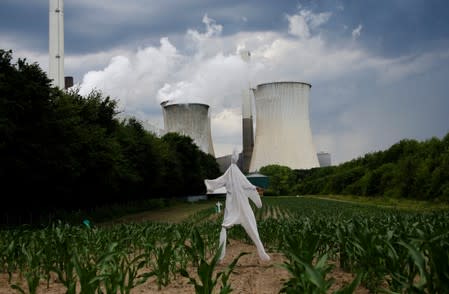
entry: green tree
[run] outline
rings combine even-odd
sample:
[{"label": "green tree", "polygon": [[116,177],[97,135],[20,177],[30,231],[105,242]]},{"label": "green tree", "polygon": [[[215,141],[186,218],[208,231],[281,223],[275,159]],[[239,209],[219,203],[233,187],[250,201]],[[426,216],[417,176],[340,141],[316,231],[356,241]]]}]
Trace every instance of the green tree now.
[{"label": "green tree", "polygon": [[217,177],[219,173],[218,165],[213,157],[202,152],[189,136],[186,136],[175,133],[167,133],[162,137],[162,141],[170,148],[169,155],[170,155],[167,159],[167,163],[170,167],[170,170],[167,170],[166,181],[171,186],[166,188],[169,189],[176,189],[172,192],[177,196],[182,195],[193,195],[203,193],[205,192],[204,179]]},{"label": "green tree", "polygon": [[295,181],[294,182],[295,176],[293,172],[290,168],[286,166],[276,165],[268,165],[260,168],[260,173],[261,173],[269,177],[269,186],[266,193],[267,195],[271,194],[276,195],[288,195],[292,193],[294,189]]},{"label": "green tree", "polygon": [[53,123],[54,112],[52,102],[61,93],[56,89],[50,87],[50,81],[37,64],[28,64],[25,59],[19,59],[13,64],[11,51],[0,50],[0,166],[0,175],[3,191],[14,191],[14,197],[9,197],[9,206],[3,209],[29,211],[36,207],[45,209],[48,199],[37,199],[35,192],[44,190],[52,181],[47,172],[55,162],[45,160],[50,156],[55,157],[51,143],[52,139],[51,134],[57,133],[57,128]]}]

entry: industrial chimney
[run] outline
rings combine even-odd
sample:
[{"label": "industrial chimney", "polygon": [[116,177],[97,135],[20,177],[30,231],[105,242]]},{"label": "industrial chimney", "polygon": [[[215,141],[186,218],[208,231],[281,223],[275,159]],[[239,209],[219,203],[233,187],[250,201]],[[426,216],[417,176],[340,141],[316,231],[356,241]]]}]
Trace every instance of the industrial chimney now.
[{"label": "industrial chimney", "polygon": [[[249,77],[247,77],[248,80],[245,89],[242,90],[242,150],[242,173],[249,173],[250,163],[254,146],[254,141],[253,120],[252,109],[251,96],[252,98],[251,87],[249,81]],[[251,55],[249,51],[243,49],[240,53],[242,60],[249,64]]]},{"label": "industrial chimney", "polygon": [[312,135],[309,120],[309,111],[308,102],[311,85],[306,83],[298,82],[275,82],[271,83],[260,84],[254,89],[256,112],[256,127],[255,144],[250,165],[250,172],[257,172],[261,167],[272,164],[277,164],[289,167],[293,169],[308,169],[320,166],[312,139]]},{"label": "industrial chimney", "polygon": [[209,112],[209,105],[198,103],[169,104],[166,102],[162,102],[161,106],[163,110],[164,128],[165,133],[174,132],[191,137],[196,145],[204,152],[215,156],[213,146],[211,132],[211,126]]},{"label": "industrial chimney", "polygon": [[242,152],[243,157],[242,172],[247,173],[249,172],[251,158],[252,156],[254,145],[253,118],[251,108],[251,99],[250,88],[245,91],[244,89],[242,96],[242,139]]},{"label": "industrial chimney", "polygon": [[49,73],[48,75],[51,80],[53,80],[53,85],[61,89],[65,89],[64,70],[64,21],[63,4],[63,0],[49,0]]}]

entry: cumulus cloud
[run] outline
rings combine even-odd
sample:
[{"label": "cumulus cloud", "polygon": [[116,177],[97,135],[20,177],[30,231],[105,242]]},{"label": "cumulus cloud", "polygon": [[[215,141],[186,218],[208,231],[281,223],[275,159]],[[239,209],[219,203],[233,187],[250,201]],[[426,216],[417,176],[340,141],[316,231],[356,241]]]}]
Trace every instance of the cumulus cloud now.
[{"label": "cumulus cloud", "polygon": [[201,62],[196,62],[184,64],[180,74],[184,80],[173,83],[165,83],[163,87],[158,91],[158,97],[159,101],[169,100],[173,103],[178,103],[195,102],[206,103],[214,107],[220,107],[224,105],[232,105],[236,99],[244,85],[245,78],[244,74],[246,65],[242,59],[236,55],[224,55],[220,53],[215,56],[201,60]]},{"label": "cumulus cloud", "polygon": [[217,22],[213,19],[209,18],[207,14],[206,13],[203,17],[202,21],[205,25],[207,30],[203,33],[201,33],[196,30],[190,29],[187,31],[187,35],[191,37],[193,39],[199,41],[203,41],[215,36],[219,36],[222,32],[223,26],[216,23]]},{"label": "cumulus cloud", "polygon": [[363,26],[360,23],[352,32],[352,36],[353,40],[354,40],[360,37]]},{"label": "cumulus cloud", "polygon": [[296,36],[303,38],[307,38],[311,35],[310,34],[309,28],[304,16],[302,15],[287,15],[287,18],[289,22],[289,33]]},{"label": "cumulus cloud", "polygon": [[291,15],[287,15],[287,19],[289,23],[289,33],[293,35],[297,36],[303,39],[306,39],[310,37],[310,31],[317,28],[328,21],[331,16],[331,12],[325,12],[316,14],[311,12],[310,10],[300,10],[299,14]]},{"label": "cumulus cloud", "polygon": [[128,52],[123,55],[119,55],[112,58],[107,66],[102,70],[89,72],[84,76],[80,89],[80,94],[86,94],[95,89],[99,89],[111,96],[119,99],[119,106],[125,110],[131,112],[155,103],[156,101],[154,95],[163,84],[166,79],[176,70],[178,63],[182,63],[183,57],[178,54],[176,48],[171,44],[167,38],[160,39],[160,47],[149,47],[137,50],[136,52]]},{"label": "cumulus cloud", "polygon": [[[330,44],[318,31],[333,17],[331,12],[316,13],[303,9],[296,14],[287,16],[288,24],[284,32],[261,31],[255,32],[244,32],[223,36],[223,26],[206,14],[203,18],[203,30],[187,29],[182,44],[175,45],[167,38],[161,38],[159,46],[151,46],[131,51],[122,51],[111,58],[103,69],[87,72],[81,85],[82,94],[96,88],[118,99],[125,112],[136,114],[147,120],[160,120],[162,116],[160,105],[162,101],[168,100],[172,103],[197,102],[210,104],[212,133],[216,155],[220,156],[231,153],[233,148],[241,146],[241,90],[250,84],[254,87],[259,83],[284,80],[308,82],[312,84],[311,103],[317,117],[311,117],[316,149],[332,153],[334,164],[371,151],[374,136],[381,135],[367,123],[377,127],[376,119],[381,119],[383,109],[379,108],[377,114],[361,115],[366,99],[376,99],[366,93],[378,91],[391,80],[398,82],[431,69],[441,60],[449,61],[447,52],[426,54],[410,57],[386,58],[374,56],[350,40]],[[250,50],[251,60],[247,63],[240,57],[241,50]],[[359,37],[362,29],[360,24],[352,33],[353,38]],[[328,113],[334,113],[331,120],[322,120]],[[371,85],[368,92],[362,86],[367,84]],[[371,121],[364,121],[363,117],[370,117]],[[388,109],[394,107],[386,104]]]}]

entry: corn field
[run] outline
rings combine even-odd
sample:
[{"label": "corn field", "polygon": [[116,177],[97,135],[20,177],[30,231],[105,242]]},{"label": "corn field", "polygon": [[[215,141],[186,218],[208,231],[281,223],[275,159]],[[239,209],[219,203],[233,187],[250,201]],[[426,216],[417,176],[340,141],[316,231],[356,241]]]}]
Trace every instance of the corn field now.
[{"label": "corn field", "polygon": [[[328,274],[333,267],[337,266],[355,275],[354,281],[334,293],[353,293],[357,285],[362,285],[372,293],[449,293],[449,211],[419,212],[410,212],[318,199],[299,197],[286,197],[276,198],[264,197],[262,209],[255,210],[261,239],[269,252],[281,252],[285,257],[285,262],[279,265],[288,271],[290,278],[283,283],[281,293],[328,293],[333,281]],[[132,293],[132,289],[152,278],[160,289],[170,284],[174,279],[187,278],[192,285],[192,293],[229,293],[233,290],[229,278],[243,253],[221,271],[217,272],[218,246],[221,218],[213,217],[215,209],[209,208],[193,215],[183,222],[176,224],[149,222],[89,228],[58,223],[42,229],[31,229],[25,226],[11,230],[0,230],[0,270],[9,276],[8,286],[20,293],[36,293],[37,286],[45,280],[48,284],[53,276],[66,288],[66,293]],[[229,238],[251,243],[243,229],[237,227],[229,232]],[[14,283],[13,274],[18,274],[27,282],[20,285]]]}]

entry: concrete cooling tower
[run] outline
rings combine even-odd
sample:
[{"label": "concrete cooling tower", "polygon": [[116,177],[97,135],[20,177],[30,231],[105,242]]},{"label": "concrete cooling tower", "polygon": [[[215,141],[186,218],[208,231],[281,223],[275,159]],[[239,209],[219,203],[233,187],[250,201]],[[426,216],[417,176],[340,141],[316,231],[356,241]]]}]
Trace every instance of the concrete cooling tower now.
[{"label": "concrete cooling tower", "polygon": [[198,145],[199,149],[214,156],[214,152],[211,133],[211,126],[209,112],[209,106],[205,104],[195,103],[173,104],[168,104],[164,101],[161,105],[163,110],[164,128],[165,133],[174,132],[191,137],[196,145]]},{"label": "concrete cooling tower", "polygon": [[289,167],[293,169],[308,169],[320,166],[319,164],[316,152],[312,139],[312,135],[309,120],[309,109],[308,102],[311,85],[306,83],[298,82],[272,82],[258,85],[254,92],[256,111],[256,126],[255,143],[250,165],[250,172],[256,172],[262,167],[271,164],[277,164]]},{"label": "concrete cooling tower", "polygon": [[331,166],[331,154],[326,152],[318,152],[317,155],[320,166],[320,167],[324,167]]}]

